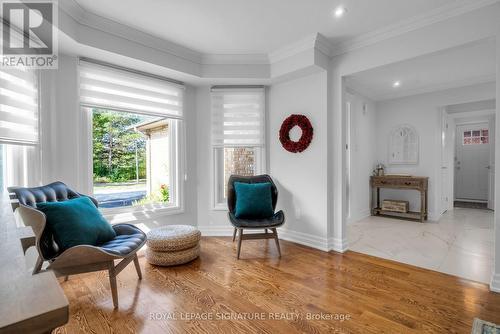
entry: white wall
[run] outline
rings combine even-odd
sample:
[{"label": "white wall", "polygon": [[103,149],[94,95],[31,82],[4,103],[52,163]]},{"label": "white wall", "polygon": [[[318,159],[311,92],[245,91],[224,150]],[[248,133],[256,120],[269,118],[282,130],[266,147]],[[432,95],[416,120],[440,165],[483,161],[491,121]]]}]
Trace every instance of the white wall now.
[{"label": "white wall", "polygon": [[[430,219],[438,219],[440,215],[439,209],[440,205],[441,184],[440,179],[441,153],[441,109],[449,104],[455,104],[482,100],[494,97],[495,91],[495,83],[489,83],[473,86],[465,87],[432,93],[417,95],[393,100],[383,101],[376,104],[377,113],[376,122],[377,146],[375,159],[387,166],[386,173],[407,173],[412,175],[429,176],[429,211]],[[388,158],[389,134],[393,129],[402,124],[410,124],[415,128],[419,136],[419,160],[417,165],[388,165]],[[410,201],[410,210],[416,211],[420,208],[419,197],[416,192],[383,189],[381,193],[381,198],[403,199]]]},{"label": "white wall", "polygon": [[81,165],[80,144],[80,115],[78,89],[77,58],[60,54],[59,61],[59,70],[41,71],[45,85],[41,86],[41,101],[42,124],[41,135],[43,139],[42,158],[46,167],[43,183],[59,180],[63,181],[70,186],[82,190],[82,185],[79,181],[81,177]]},{"label": "white wall", "polygon": [[[280,230],[280,237],[322,249],[328,249],[326,236],[328,224],[327,213],[327,172],[326,168],[327,152],[327,71],[318,71],[314,74],[284,82],[277,83],[269,87],[267,96],[268,100],[266,115],[268,121],[266,151],[268,171],[279,188],[279,195],[277,210],[284,210],[286,217],[286,223]],[[227,211],[214,210],[212,201],[213,163],[210,137],[211,133],[210,86],[203,86],[196,89],[196,104],[197,124],[196,139],[198,147],[197,158],[198,162],[198,226],[204,235],[231,235],[232,229],[227,217]],[[278,138],[278,133],[284,119],[292,113],[307,115],[314,128],[314,137],[308,149],[301,153],[294,154],[284,150]]]},{"label": "white wall", "polygon": [[375,154],[376,144],[374,140],[377,136],[375,127],[377,114],[375,104],[373,101],[353,91],[349,91],[347,95],[347,100],[351,103],[350,154],[351,152],[350,171],[350,185],[348,185],[350,213],[348,218],[348,222],[355,222],[370,215],[370,209],[371,201],[369,181],[371,175],[376,161]]},{"label": "white wall", "polygon": [[[500,176],[500,135],[497,135],[495,142],[495,176],[496,174],[495,183],[495,226],[494,230],[495,238],[494,240],[495,248],[494,269],[490,285],[490,289],[497,292],[500,292]],[[496,90],[496,129],[500,129],[500,23],[497,19],[497,33],[496,44],[497,48],[496,57],[497,62],[496,83],[497,81]]]},{"label": "white wall", "polygon": [[[327,219],[327,149],[327,75],[325,71],[317,73],[301,78],[271,86],[269,90],[269,133],[268,137],[270,174],[277,183],[279,191],[278,209],[283,209],[287,220],[283,229],[298,232],[304,238],[326,243]],[[308,149],[301,153],[290,153],[284,149],[278,139],[278,133],[284,119],[291,114],[303,114],[309,118],[314,128],[314,137]]]},{"label": "white wall", "polygon": [[201,86],[196,89],[196,111],[197,119],[196,130],[197,156],[197,198],[198,220],[198,226],[203,235],[230,235],[233,231],[227,216],[227,211],[213,210],[213,188],[212,184],[213,180],[213,162],[211,140],[211,107],[210,86]]}]

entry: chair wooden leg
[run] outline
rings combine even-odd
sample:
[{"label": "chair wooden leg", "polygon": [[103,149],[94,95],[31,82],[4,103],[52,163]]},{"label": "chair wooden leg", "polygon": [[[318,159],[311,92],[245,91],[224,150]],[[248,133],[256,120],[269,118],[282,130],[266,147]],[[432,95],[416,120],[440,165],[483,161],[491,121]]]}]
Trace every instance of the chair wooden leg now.
[{"label": "chair wooden leg", "polygon": [[66,283],[69,279],[69,275],[66,275],[64,279],[64,280]]},{"label": "chair wooden leg", "polygon": [[241,245],[243,237],[243,229],[240,228],[239,231],[238,243],[237,250],[237,259],[241,258],[240,257]]},{"label": "chair wooden leg", "polygon": [[135,254],[134,257],[134,262],[135,268],[137,272],[137,274],[140,280],[141,278],[142,280],[142,274],[138,258],[137,254]]},{"label": "chair wooden leg", "polygon": [[39,273],[42,268],[44,262],[41,256],[39,254],[38,256],[35,265],[32,272],[33,275]]},{"label": "chair wooden leg", "polygon": [[273,232],[275,241],[279,255],[279,257],[281,257],[281,253],[279,241],[277,232],[276,228],[273,228],[272,231]]},{"label": "chair wooden leg", "polygon": [[233,240],[232,241],[234,242],[236,237],[237,231],[236,227],[235,229],[234,227],[233,236]]},{"label": "chair wooden leg", "polygon": [[117,309],[118,307],[118,302],[117,285],[115,268],[114,263],[112,260],[109,265],[109,277],[112,296],[114,308]]}]

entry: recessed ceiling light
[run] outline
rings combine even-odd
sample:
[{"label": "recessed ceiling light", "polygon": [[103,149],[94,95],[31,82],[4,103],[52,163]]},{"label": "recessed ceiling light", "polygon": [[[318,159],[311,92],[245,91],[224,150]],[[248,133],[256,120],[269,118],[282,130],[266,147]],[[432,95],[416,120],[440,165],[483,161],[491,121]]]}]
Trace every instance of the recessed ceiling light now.
[{"label": "recessed ceiling light", "polygon": [[393,84],[394,89],[395,88],[400,87],[401,83],[399,80],[397,82],[396,80]]},{"label": "recessed ceiling light", "polygon": [[347,10],[346,8],[342,6],[338,6],[334,11],[333,14],[335,18],[340,18],[346,14]]}]

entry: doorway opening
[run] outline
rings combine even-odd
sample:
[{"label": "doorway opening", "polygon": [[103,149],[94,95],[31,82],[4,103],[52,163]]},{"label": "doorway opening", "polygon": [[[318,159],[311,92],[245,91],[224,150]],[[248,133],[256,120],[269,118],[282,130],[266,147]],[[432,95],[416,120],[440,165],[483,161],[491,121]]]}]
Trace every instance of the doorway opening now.
[{"label": "doorway opening", "polygon": [[[469,207],[480,206],[493,209],[494,195],[494,153],[496,84],[494,80],[496,40],[488,39],[413,59],[349,75],[343,78],[344,90],[345,189],[345,217],[350,250],[401,262],[486,283],[490,281],[494,254],[493,227],[493,210],[478,210]],[[379,186],[388,180],[373,181],[373,175],[379,175],[381,167],[386,178],[397,179],[396,186],[391,187]],[[412,184],[426,178],[425,190],[429,193],[424,196]],[[379,207],[374,200],[374,194],[380,194],[380,204],[394,205],[392,210]],[[417,213],[425,214],[423,221],[408,218]],[[481,77],[493,78],[488,82],[474,80]],[[461,202],[467,203],[469,208],[455,207]],[[406,129],[411,129],[411,135],[407,135]]]},{"label": "doorway opening", "polygon": [[485,209],[493,209],[493,200],[492,200],[494,184],[494,175],[492,170],[492,166],[494,162],[494,139],[489,135],[493,133],[492,129],[494,125],[494,113],[491,117],[491,122],[473,122],[469,123],[457,124],[456,129],[455,154],[454,199],[454,206],[459,207]]}]

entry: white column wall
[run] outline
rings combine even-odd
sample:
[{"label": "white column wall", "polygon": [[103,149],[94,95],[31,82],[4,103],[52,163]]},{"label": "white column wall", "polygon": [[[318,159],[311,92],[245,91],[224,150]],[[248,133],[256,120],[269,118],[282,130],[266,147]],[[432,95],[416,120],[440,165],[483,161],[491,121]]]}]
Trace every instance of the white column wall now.
[{"label": "white column wall", "polygon": [[[493,291],[500,292],[500,194],[500,171],[500,136],[496,136],[495,141],[495,194],[495,220],[494,218],[495,225],[494,229],[495,239],[495,249],[494,268],[490,288]],[[496,55],[497,68],[496,77],[496,129],[500,129],[500,20],[498,26],[496,41],[497,50]]]}]

